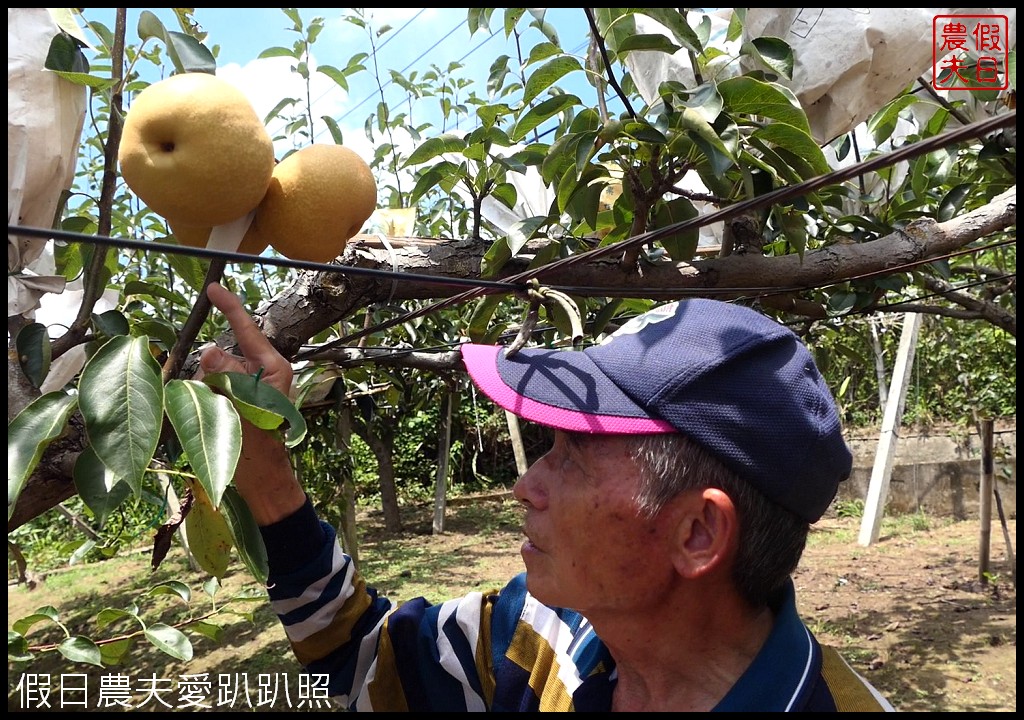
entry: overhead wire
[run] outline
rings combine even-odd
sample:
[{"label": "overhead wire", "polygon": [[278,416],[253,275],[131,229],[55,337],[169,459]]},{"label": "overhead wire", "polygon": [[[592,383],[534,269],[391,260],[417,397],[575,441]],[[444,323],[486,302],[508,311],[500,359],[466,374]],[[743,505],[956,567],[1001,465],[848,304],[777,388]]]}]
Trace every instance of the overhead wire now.
[{"label": "overhead wire", "polygon": [[[946,146],[987,134],[996,130],[1015,125],[1015,109],[933,137],[908,144],[898,149],[807,180],[747,199],[706,214],[627,238],[619,242],[570,256],[506,278],[508,282],[523,283],[555,270],[576,264],[588,262],[684,231],[697,229],[718,222],[722,222],[763,207],[791,200],[822,188],[829,184],[843,182],[865,173],[925,154]],[[476,289],[464,292],[415,311],[401,315],[372,328],[367,328],[342,338],[338,342],[346,342],[479,297],[485,292]]]},{"label": "overhead wire", "polygon": [[[781,188],[698,217],[635,236],[610,245],[574,255],[499,281],[417,274],[277,258],[254,257],[248,254],[62,231],[8,224],[8,233],[31,237],[52,238],[148,251],[162,251],[209,259],[220,258],[230,262],[255,263],[323,272],[417,281],[445,285],[471,287],[467,291],[346,336],[318,349],[324,351],[362,337],[463,302],[475,299],[488,292],[523,292],[528,281],[552,269],[592,260],[622,251],[635,244],[653,241],[673,233],[702,227],[768,205],[782,202],[813,191],[831,183],[842,182],[861,174],[930,152],[936,149],[980,136],[1015,123],[1015,110],[1008,112],[901,148],[794,185]],[[811,289],[804,287],[780,288],[770,288],[770,294]],[[769,294],[769,288],[758,288],[759,294]],[[747,289],[729,288],[730,295]],[[564,288],[564,292],[580,291],[582,288]],[[929,258],[918,263],[932,262],[937,258]],[[701,295],[712,291],[702,287]],[[885,270],[886,275],[894,271],[891,267]],[[677,287],[672,293],[681,294]]]}]

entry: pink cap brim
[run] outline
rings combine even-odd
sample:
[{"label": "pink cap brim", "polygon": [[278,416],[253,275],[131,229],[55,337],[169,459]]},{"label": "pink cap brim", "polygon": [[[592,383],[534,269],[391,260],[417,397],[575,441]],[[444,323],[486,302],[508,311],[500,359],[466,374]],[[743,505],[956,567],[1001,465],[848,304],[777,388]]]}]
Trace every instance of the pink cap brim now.
[{"label": "pink cap brim", "polygon": [[526,420],[536,422],[542,425],[568,431],[597,434],[632,435],[676,432],[675,428],[665,421],[656,419],[592,414],[539,402],[517,392],[504,381],[497,369],[497,353],[504,351],[502,347],[490,345],[465,344],[460,347],[464,363],[471,378],[480,390],[499,406]]}]

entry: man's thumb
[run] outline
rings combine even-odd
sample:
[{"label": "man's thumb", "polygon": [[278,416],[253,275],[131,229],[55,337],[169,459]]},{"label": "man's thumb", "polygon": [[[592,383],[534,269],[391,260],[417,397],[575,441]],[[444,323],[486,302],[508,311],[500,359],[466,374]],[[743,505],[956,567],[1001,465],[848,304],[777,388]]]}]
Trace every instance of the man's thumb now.
[{"label": "man's thumb", "polygon": [[223,350],[218,347],[210,347],[202,351],[200,358],[200,366],[204,372],[211,373],[216,372],[227,371],[230,362],[230,358]]}]

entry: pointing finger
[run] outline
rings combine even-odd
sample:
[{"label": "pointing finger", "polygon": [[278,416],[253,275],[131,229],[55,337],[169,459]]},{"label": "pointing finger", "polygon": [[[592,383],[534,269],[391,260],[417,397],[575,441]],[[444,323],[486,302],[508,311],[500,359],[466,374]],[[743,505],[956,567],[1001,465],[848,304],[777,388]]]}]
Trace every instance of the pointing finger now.
[{"label": "pointing finger", "polygon": [[[273,384],[286,392],[291,380],[292,371],[290,363],[276,350],[245,309],[238,297],[216,282],[207,286],[207,294],[212,304],[225,315],[235,335],[238,346],[244,356],[247,371],[252,372],[263,369],[263,379]],[[223,359],[215,355],[208,358],[215,363]]]}]

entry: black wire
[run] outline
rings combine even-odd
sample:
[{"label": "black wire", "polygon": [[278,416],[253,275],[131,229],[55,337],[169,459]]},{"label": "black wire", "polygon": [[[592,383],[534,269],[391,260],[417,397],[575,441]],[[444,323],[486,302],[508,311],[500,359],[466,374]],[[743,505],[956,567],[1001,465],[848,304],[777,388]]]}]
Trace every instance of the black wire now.
[{"label": "black wire", "polygon": [[[338,274],[373,276],[395,280],[415,279],[425,283],[455,286],[468,286],[472,289],[341,338],[318,348],[320,352],[442,309],[477,298],[489,291],[520,292],[526,289],[526,282],[553,269],[599,258],[685,230],[695,229],[773,204],[796,198],[831,183],[842,182],[867,172],[927,153],[939,148],[1015,124],[1015,110],[933,137],[791,186],[784,187],[695,218],[666,226],[619,242],[565,258],[511,277],[503,282],[464,278],[449,278],[287,259],[258,257],[247,254],[101,236],[8,224],[9,234],[66,240],[142,250],[155,250],[210,259],[221,258],[231,262],[256,263]],[[808,288],[772,288],[772,294],[809,289]],[[893,273],[893,268],[886,268],[885,274]],[[739,289],[728,289],[731,294]],[[919,264],[935,260],[930,258]],[[712,292],[703,288],[702,293]]]},{"label": "black wire", "polygon": [[[830,319],[844,321],[848,318],[876,312],[881,309],[920,302],[937,297],[944,297],[947,293],[996,282],[1015,277],[1017,273],[1007,273],[997,276],[968,282],[955,286],[944,292],[938,292],[877,305],[867,309],[852,311],[834,316]],[[457,340],[425,347],[396,347],[374,346],[374,350],[387,351],[389,359],[415,353],[438,353],[447,351],[465,344],[466,340]],[[554,325],[539,325],[529,333],[534,336],[558,329]],[[498,341],[516,338],[521,331],[517,328],[498,334]],[[348,350],[363,351],[367,348],[356,345],[333,346],[331,350]],[[788,326],[797,326],[806,323],[805,319],[781,321],[780,324]],[[325,346],[310,346],[304,353],[314,355],[325,350]],[[634,313],[620,316],[616,316],[618,320],[627,320],[639,315]]]},{"label": "black wire", "polygon": [[345,266],[284,258],[270,258],[243,253],[155,242],[86,234],[60,230],[13,225],[9,224],[7,234],[48,239],[56,239],[104,246],[184,255],[207,259],[222,259],[229,262],[268,265],[337,274],[359,276],[368,276],[394,280],[414,280],[425,283],[454,286],[468,286],[476,288],[487,288],[509,292],[518,292],[526,289],[526,284],[453,277],[444,277],[403,272]]},{"label": "black wire", "polygon": [[[867,172],[882,168],[1009,126],[1015,126],[1015,109],[1008,112],[923,140],[909,144],[901,148],[810,179],[797,184],[780,188],[692,219],[672,224],[605,246],[571,256],[507,278],[508,282],[526,282],[553,270],[593,260],[684,231],[697,229],[718,222],[723,222],[769,205],[780,204],[820,189],[828,185],[846,181]],[[357,339],[366,335],[404,323],[427,314],[478,298],[485,293],[479,290],[469,290],[382,323],[374,327],[366,328],[335,341],[339,344]],[[324,348],[336,346],[333,342]]]}]

